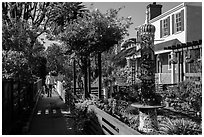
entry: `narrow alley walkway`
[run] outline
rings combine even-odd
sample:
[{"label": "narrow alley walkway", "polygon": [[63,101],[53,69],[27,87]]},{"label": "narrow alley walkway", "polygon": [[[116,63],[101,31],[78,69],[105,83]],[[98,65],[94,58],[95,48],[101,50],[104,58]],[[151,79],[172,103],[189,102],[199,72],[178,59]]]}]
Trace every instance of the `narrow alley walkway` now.
[{"label": "narrow alley walkway", "polygon": [[52,95],[52,97],[47,97],[47,95],[40,97],[38,104],[34,113],[33,119],[31,125],[30,124],[30,129],[28,133],[28,135],[73,135],[78,135],[83,133],[77,133],[76,129],[75,131],[74,128],[74,118],[71,114],[65,103],[60,99],[59,95],[55,92]]}]

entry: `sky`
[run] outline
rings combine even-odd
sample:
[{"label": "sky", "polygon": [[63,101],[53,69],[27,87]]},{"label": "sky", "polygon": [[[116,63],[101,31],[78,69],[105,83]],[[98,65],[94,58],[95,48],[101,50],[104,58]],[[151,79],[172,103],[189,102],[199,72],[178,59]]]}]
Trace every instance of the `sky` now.
[{"label": "sky", "polygon": [[[132,2],[84,2],[84,4],[88,7],[86,8],[91,8],[95,9],[96,8],[102,12],[103,13],[105,13],[108,9],[112,8],[117,9],[121,7],[125,7],[119,12],[119,17],[127,17],[131,16],[133,24],[131,26],[129,30],[129,36],[130,38],[135,37],[136,33],[135,34],[135,29],[136,27],[141,25],[145,22],[145,18],[146,6],[153,3],[154,2],[136,2],[130,1]],[[163,13],[173,8],[182,3],[183,2],[155,2],[158,4],[162,5],[162,13]],[[90,5],[93,4],[93,6]]]}]

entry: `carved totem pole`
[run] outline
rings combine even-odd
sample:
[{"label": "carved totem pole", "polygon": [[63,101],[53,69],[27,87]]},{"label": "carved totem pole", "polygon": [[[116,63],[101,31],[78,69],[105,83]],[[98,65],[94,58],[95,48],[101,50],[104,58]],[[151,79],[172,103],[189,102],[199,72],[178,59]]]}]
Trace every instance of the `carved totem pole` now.
[{"label": "carved totem pole", "polygon": [[142,82],[141,92],[143,93],[141,94],[142,100],[142,104],[149,105],[154,105],[155,103],[154,93],[155,91],[155,68],[154,49],[154,36],[155,28],[153,25],[149,24],[144,24],[140,29],[141,46],[141,50],[140,67],[140,79]]},{"label": "carved totem pole", "polygon": [[139,29],[139,33],[141,48],[140,69],[140,74],[139,78],[142,82],[141,83],[140,104],[132,104],[132,106],[138,108],[139,110],[139,125],[138,130],[143,131],[141,132],[149,133],[154,131],[158,129],[157,118],[157,108],[158,108],[162,107],[159,99],[155,92],[155,64],[154,43],[154,39],[155,27],[147,22],[147,23],[140,27]]},{"label": "carved totem pole", "polygon": [[140,80],[142,81],[141,90],[141,104],[145,107],[141,107],[139,108],[140,114],[140,119],[139,130],[145,132],[149,132],[153,131],[155,127],[157,127],[156,109],[152,108],[156,103],[155,92],[155,68],[154,49],[154,36],[155,28],[153,25],[149,24],[145,24],[140,28],[141,48],[140,68]]}]

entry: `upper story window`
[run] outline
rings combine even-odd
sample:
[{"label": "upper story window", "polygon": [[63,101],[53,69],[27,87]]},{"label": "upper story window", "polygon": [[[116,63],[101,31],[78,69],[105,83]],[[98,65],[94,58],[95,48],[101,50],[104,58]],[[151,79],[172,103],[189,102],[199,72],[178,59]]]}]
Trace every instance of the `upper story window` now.
[{"label": "upper story window", "polygon": [[170,35],[170,17],[168,17],[160,21],[160,36],[162,39],[162,37]]},{"label": "upper story window", "polygon": [[168,31],[168,21],[169,20],[165,19],[163,21],[163,35],[165,36],[169,34]]},{"label": "upper story window", "polygon": [[182,31],[184,31],[184,10],[181,10],[181,11],[175,14],[172,14],[172,34]]},{"label": "upper story window", "polygon": [[176,32],[181,31],[182,26],[180,25],[182,25],[181,20],[181,14],[180,11],[177,15],[176,13],[176,17],[175,21],[176,25],[175,24],[176,28]]}]

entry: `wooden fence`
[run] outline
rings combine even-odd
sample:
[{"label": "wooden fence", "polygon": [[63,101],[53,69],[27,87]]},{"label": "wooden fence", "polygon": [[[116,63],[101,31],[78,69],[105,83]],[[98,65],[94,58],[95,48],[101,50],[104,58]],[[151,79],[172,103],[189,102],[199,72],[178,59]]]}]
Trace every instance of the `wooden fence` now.
[{"label": "wooden fence", "polygon": [[[135,130],[131,128],[127,125],[122,122],[116,118],[107,113],[102,110],[98,108],[94,105],[89,105],[90,109],[94,111],[98,119],[99,124],[100,122],[100,127],[105,135],[141,135],[140,133]],[[96,127],[99,127],[95,124],[93,123],[98,123],[93,121],[94,122],[90,122],[92,123],[88,125],[91,126],[93,130],[92,129],[93,133],[95,131],[99,131],[101,130]],[[97,132],[100,133],[101,135],[101,132]]]},{"label": "wooden fence", "polygon": [[35,101],[36,103],[37,98],[41,91],[42,87],[42,81],[43,80],[39,79],[35,82],[29,83],[24,83],[20,81],[8,80],[3,80],[2,83],[2,134],[10,134],[11,131],[12,133],[12,129],[16,122],[19,122],[23,116],[23,112],[34,107]]}]

